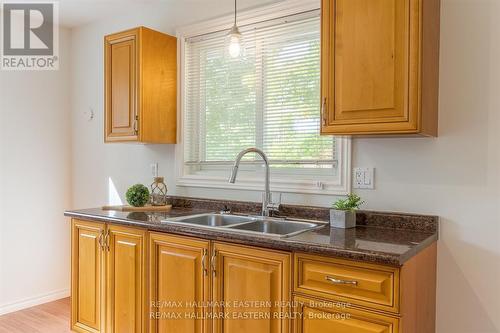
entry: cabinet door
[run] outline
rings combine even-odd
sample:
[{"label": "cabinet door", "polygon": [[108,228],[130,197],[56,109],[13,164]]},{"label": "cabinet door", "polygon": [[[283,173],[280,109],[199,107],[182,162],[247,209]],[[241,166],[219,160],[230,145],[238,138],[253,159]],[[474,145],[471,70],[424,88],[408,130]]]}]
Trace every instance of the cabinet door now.
[{"label": "cabinet door", "polygon": [[290,281],[290,254],[278,251],[257,249],[249,247],[232,245],[220,243],[214,243],[215,256],[212,261],[213,269],[213,300],[214,333],[230,333],[234,332],[245,333],[266,333],[289,332],[289,319]]},{"label": "cabinet door", "polygon": [[209,242],[192,238],[153,233],[150,236],[150,275],[149,279],[150,297],[150,333],[174,333],[178,332],[189,333],[197,333],[208,332],[209,329],[206,310],[209,299],[209,287],[208,264]]},{"label": "cabinet door", "polygon": [[351,308],[349,304],[315,300],[295,296],[294,303],[298,305],[295,307],[296,316],[294,333],[311,333],[324,332],[347,333],[398,333],[398,318],[387,316]]},{"label": "cabinet door", "polygon": [[[418,0],[322,0],[322,95],[323,111],[322,134],[378,133],[400,133],[417,131],[418,105],[418,38]],[[411,44],[412,39],[416,39],[416,43]]]},{"label": "cabinet door", "polygon": [[104,261],[103,250],[101,246],[105,225],[100,223],[92,222],[88,222],[72,219],[72,273],[71,286],[72,290],[71,305],[71,329],[77,332],[91,332],[95,333],[104,331],[103,322],[104,276]]},{"label": "cabinet door", "polygon": [[105,37],[105,136],[106,141],[133,141],[137,140],[137,110],[138,72],[137,74],[138,33],[136,29],[130,31]]},{"label": "cabinet door", "polygon": [[107,284],[106,288],[107,294],[107,319],[106,324],[107,328],[106,333],[133,333],[145,332],[145,320],[144,316],[146,308],[145,271],[146,266],[144,240],[145,242],[146,232],[142,230],[128,228],[111,225],[108,228],[108,235],[107,244],[108,248],[107,261]]}]

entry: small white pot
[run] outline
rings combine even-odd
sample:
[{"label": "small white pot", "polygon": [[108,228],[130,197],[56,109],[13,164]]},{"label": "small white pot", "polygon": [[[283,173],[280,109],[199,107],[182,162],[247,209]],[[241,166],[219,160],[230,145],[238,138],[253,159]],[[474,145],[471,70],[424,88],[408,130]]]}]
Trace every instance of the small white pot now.
[{"label": "small white pot", "polygon": [[356,211],[348,211],[344,210],[330,209],[330,227],[335,228],[344,228],[342,229],[355,228],[356,226]]}]

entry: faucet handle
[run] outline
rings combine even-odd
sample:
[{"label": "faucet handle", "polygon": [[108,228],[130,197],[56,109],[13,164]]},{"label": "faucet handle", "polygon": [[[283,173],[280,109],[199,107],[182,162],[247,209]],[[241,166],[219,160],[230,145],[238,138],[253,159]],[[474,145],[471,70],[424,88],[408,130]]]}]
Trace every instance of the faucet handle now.
[{"label": "faucet handle", "polygon": [[230,214],[231,213],[231,209],[226,205],[223,206],[225,207],[221,209],[220,214],[222,215],[226,214]]}]

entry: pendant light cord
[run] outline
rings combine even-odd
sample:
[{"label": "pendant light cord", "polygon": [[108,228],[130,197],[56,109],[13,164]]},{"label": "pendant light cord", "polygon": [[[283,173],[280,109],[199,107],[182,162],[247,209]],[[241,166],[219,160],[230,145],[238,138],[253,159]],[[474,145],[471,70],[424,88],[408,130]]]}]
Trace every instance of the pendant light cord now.
[{"label": "pendant light cord", "polygon": [[236,27],[237,17],[237,0],[235,0],[234,9],[235,7],[234,18],[234,24]]}]

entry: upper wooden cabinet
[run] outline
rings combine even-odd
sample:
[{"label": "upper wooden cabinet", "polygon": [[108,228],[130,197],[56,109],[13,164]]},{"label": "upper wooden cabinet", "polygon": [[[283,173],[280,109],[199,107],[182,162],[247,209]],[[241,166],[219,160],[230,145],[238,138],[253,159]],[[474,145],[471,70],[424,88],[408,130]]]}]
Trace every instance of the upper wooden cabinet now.
[{"label": "upper wooden cabinet", "polygon": [[143,27],[105,36],[105,142],[176,143],[177,81],[177,38]]},{"label": "upper wooden cabinet", "polygon": [[419,134],[437,137],[438,94],[439,30],[440,0],[322,0],[322,67],[321,71],[322,93],[322,119],[321,134],[349,135],[364,134]]}]

